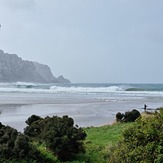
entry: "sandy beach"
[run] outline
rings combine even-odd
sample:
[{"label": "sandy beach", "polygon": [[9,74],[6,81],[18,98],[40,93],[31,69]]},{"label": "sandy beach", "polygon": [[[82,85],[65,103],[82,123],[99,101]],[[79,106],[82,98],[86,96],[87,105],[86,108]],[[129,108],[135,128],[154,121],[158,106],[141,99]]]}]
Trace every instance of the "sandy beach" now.
[{"label": "sandy beach", "polygon": [[161,101],[163,100],[158,97],[151,98],[143,97],[121,97],[92,95],[82,94],[84,95],[70,94],[33,94],[27,93],[29,94],[23,93],[1,93],[0,96],[1,101],[0,102],[0,120],[3,124],[11,126],[15,128],[20,131],[22,131],[26,125],[25,120],[33,114],[39,115],[43,117],[56,115],[59,116],[68,115],[74,119],[74,123],[82,127],[93,126],[98,126],[106,124],[112,124],[115,120],[115,116],[117,112],[123,112],[128,111],[134,109],[138,109],[141,113],[143,110],[143,106],[145,103],[152,108],[156,108],[162,105]]}]

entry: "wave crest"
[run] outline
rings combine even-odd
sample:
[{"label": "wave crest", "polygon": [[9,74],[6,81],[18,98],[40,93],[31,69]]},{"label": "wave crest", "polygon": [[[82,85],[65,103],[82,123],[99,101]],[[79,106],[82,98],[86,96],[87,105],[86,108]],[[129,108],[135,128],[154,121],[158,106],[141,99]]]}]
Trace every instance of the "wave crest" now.
[{"label": "wave crest", "polygon": [[122,88],[117,86],[103,87],[72,87],[74,86],[70,87],[64,87],[52,86],[51,85],[50,90],[57,92],[77,93],[105,93],[110,92],[123,91],[123,89]]}]

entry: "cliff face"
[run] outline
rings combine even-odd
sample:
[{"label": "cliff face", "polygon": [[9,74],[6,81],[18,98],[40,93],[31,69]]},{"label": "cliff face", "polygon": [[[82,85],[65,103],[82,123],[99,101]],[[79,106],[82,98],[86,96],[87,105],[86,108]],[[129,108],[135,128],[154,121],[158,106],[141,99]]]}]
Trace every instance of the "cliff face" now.
[{"label": "cliff face", "polygon": [[41,64],[36,62],[28,61],[23,60],[15,54],[11,54],[5,53],[1,50],[0,51],[0,82],[15,82],[19,81],[26,82],[45,83],[70,83],[70,81],[64,78],[63,78],[62,82],[59,78],[54,77],[49,67],[46,65]]}]

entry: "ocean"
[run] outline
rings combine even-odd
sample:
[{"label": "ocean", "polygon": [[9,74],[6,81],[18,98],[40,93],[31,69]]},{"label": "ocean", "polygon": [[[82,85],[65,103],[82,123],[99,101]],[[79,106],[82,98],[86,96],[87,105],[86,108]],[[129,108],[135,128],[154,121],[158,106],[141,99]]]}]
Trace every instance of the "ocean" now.
[{"label": "ocean", "polygon": [[122,84],[108,83],[82,83],[62,84],[42,84],[19,82],[15,82],[17,83],[0,83],[0,93],[10,92],[11,93],[23,93],[21,92],[28,93],[46,93],[53,94],[57,93],[72,94],[93,94],[91,93],[98,94],[107,94],[115,92],[115,93],[120,94],[133,94],[137,95],[139,94],[154,95],[163,96],[163,84],[126,84],[120,83]]},{"label": "ocean", "polygon": [[39,115],[43,117],[56,115],[59,116],[67,115],[71,116],[76,124],[82,127],[91,126],[97,126],[114,123],[115,119],[116,112],[124,112],[136,109],[142,112],[144,104],[153,109],[163,106],[163,84],[141,84],[109,83],[105,83],[101,84],[97,83],[93,83],[57,84],[41,84],[31,83],[18,82],[14,83],[0,83],[0,121],[5,124],[13,127],[22,132],[25,125],[26,127],[25,120],[33,114]]}]

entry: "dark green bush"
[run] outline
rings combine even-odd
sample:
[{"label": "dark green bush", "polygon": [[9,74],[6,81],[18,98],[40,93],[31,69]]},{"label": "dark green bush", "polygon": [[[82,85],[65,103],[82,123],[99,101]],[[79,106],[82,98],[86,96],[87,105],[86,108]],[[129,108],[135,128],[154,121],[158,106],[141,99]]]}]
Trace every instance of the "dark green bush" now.
[{"label": "dark green bush", "polygon": [[78,153],[84,152],[84,148],[82,140],[84,140],[86,136],[86,133],[81,129],[83,128],[74,127],[74,123],[73,119],[67,116],[60,117],[54,116],[52,117],[47,117],[39,119],[35,121],[25,128],[24,133],[29,136],[42,143],[46,144],[46,147],[54,152],[54,153],[60,160],[65,161],[70,160],[76,154],[80,154]]},{"label": "dark green bush", "polygon": [[29,123],[31,124],[24,129],[24,134],[30,136],[28,137],[33,138],[37,137],[38,139],[38,137],[41,133],[43,129],[44,125],[44,123],[43,125],[41,120],[36,120],[38,121],[34,121],[33,123]]},{"label": "dark green bush", "polygon": [[140,116],[140,112],[138,110],[134,109],[131,111],[125,112],[125,114],[123,114],[119,112],[116,114],[116,121],[119,122],[133,122]]},{"label": "dark green bush", "polygon": [[41,119],[41,117],[36,115],[33,115],[30,117],[25,121],[27,125],[30,125],[34,122]]},{"label": "dark green bush", "polygon": [[121,122],[123,120],[124,116],[125,115],[119,112],[116,114],[116,120],[117,122]]},{"label": "dark green bush", "polygon": [[135,109],[134,109],[131,111],[132,115],[132,120],[134,121],[141,115],[139,111]]},{"label": "dark green bush", "polygon": [[21,133],[20,133],[15,129],[11,127],[3,125],[0,122],[0,162],[12,162],[14,159],[14,162],[21,162],[28,160],[28,163],[31,159],[31,161],[36,162],[43,163],[45,162],[44,159],[38,150],[30,143],[30,138],[25,135]]},{"label": "dark green bush", "polygon": [[124,119],[123,121],[126,122],[130,122],[134,121],[133,118],[132,112],[128,111],[129,112],[125,112]]}]

